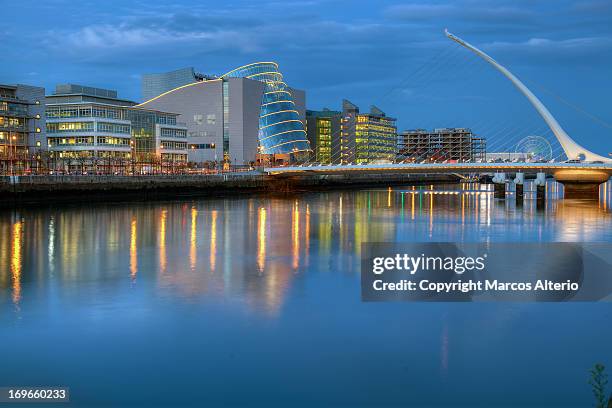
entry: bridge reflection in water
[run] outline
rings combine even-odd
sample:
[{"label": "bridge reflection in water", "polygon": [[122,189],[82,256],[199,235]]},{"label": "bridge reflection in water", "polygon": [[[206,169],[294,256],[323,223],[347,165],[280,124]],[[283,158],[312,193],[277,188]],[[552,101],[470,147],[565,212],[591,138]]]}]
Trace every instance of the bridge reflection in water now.
[{"label": "bridge reflection in water", "polygon": [[428,240],[451,241],[523,240],[592,241],[612,239],[611,190],[609,182],[602,185],[599,202],[555,200],[563,194],[561,184],[548,182],[546,207],[538,209],[527,184],[524,205],[517,208],[513,200],[498,201],[486,185],[466,184],[439,186],[410,186],[348,192],[311,193],[289,198],[235,198],[166,203],[141,203],[50,209],[31,209],[2,214],[0,220],[0,300],[4,306],[25,304],[37,289],[60,286],[51,296],[60,296],[62,289],[96,282],[130,288],[145,287],[160,295],[195,301],[208,297],[231,299],[248,308],[272,317],[278,313],[294,282],[301,282],[304,273],[357,273],[361,241],[413,241]]}]

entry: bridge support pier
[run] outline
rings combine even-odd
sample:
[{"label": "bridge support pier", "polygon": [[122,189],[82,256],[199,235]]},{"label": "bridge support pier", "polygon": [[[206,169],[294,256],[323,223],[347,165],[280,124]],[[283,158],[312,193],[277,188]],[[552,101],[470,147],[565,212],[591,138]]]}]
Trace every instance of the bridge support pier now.
[{"label": "bridge support pier", "polygon": [[545,186],[543,185],[536,185],[536,203],[537,207],[543,206],[545,203],[546,195]]},{"label": "bridge support pier", "polygon": [[516,204],[518,205],[522,205],[524,200],[524,173],[517,172],[514,180],[515,186],[515,196]]},{"label": "bridge support pier", "polygon": [[506,191],[506,187],[505,183],[495,183],[493,184],[494,188],[494,198],[503,199],[505,199]]},{"label": "bridge support pier", "polygon": [[543,207],[545,202],[546,196],[546,173],[539,172],[536,176],[534,183],[536,190],[536,204],[537,208]]},{"label": "bridge support pier", "polygon": [[494,188],[494,198],[501,199],[505,199],[506,195],[506,180],[505,173],[495,173],[492,179]]},{"label": "bridge support pier", "polygon": [[515,187],[515,201],[517,206],[522,206],[524,201],[524,185],[522,184],[516,184]]},{"label": "bridge support pier", "polygon": [[576,170],[560,170],[554,173],[554,176],[556,180],[564,185],[564,198],[571,199],[580,199],[599,200],[599,185],[608,181],[610,177],[609,174],[603,171],[595,170],[586,170],[578,169]]}]

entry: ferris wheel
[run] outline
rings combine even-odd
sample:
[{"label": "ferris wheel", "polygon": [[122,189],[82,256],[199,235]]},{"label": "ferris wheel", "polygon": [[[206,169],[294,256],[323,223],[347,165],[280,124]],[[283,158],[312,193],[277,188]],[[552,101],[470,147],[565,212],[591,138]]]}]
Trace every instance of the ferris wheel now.
[{"label": "ferris wheel", "polygon": [[519,141],[516,147],[516,153],[525,155],[528,162],[550,162],[553,158],[552,148],[551,145],[547,139],[543,137],[534,135],[532,136],[528,136]]}]

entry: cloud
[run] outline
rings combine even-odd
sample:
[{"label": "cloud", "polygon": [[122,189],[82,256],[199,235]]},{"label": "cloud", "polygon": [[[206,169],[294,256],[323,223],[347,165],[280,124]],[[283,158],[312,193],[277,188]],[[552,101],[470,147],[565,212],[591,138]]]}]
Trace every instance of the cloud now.
[{"label": "cloud", "polygon": [[148,13],[147,15],[129,16],[113,24],[92,24],[77,29],[55,30],[45,35],[47,47],[53,51],[75,55],[97,55],[105,58],[112,54],[124,55],[128,52],[154,54],[168,49],[175,53],[191,51],[192,55],[219,51],[249,53],[272,53],[277,54],[281,51],[289,53],[296,53],[306,51],[317,52],[328,51],[341,47],[345,50],[367,46],[379,47],[381,42],[375,39],[392,30],[379,23],[361,22],[353,23],[323,20],[316,16],[287,15],[282,18],[269,17],[267,22],[249,13],[243,16],[239,10],[232,13],[219,9],[214,14],[191,14],[181,11],[171,14]]},{"label": "cloud", "polygon": [[165,29],[178,32],[201,31],[211,31],[233,29],[239,28],[242,30],[264,25],[265,21],[256,16],[248,15],[239,15],[241,13],[218,10],[214,13],[208,12],[202,13],[180,10],[172,14],[162,13],[164,14],[152,13],[144,16],[134,15],[136,16],[126,18],[126,25],[134,27],[143,27],[151,29]]},{"label": "cloud", "polygon": [[[220,29],[192,31],[177,30],[167,27],[139,27],[129,24],[123,23],[118,25],[89,25],[72,32],[60,31],[54,31],[47,36],[55,40],[46,42],[49,48],[78,55],[86,51],[92,55],[99,53],[103,55],[114,52],[124,52],[132,50],[149,50],[159,53],[164,49],[158,47],[193,47],[196,43],[209,50],[224,48],[237,49],[241,51],[252,51],[258,47],[243,33],[230,29]],[[60,38],[63,40],[58,42],[56,38]]]},{"label": "cloud", "polygon": [[434,22],[441,22],[439,20],[456,19],[475,21],[503,23],[522,22],[530,20],[534,16],[533,12],[525,9],[495,4],[491,6],[487,5],[475,5],[471,3],[435,4],[429,3],[414,3],[391,6],[385,9],[384,14],[386,17],[398,20],[413,22],[421,22],[425,21]]},{"label": "cloud", "polygon": [[548,56],[554,55],[575,58],[580,56],[597,55],[602,52],[612,50],[612,38],[608,37],[583,37],[560,40],[554,40],[543,38],[532,38],[523,42],[493,42],[485,45],[483,48],[493,51],[499,51],[511,53],[522,53],[531,56],[534,54]]},{"label": "cloud", "polygon": [[386,17],[394,18],[404,20],[410,20],[431,19],[444,18],[455,15],[457,12],[457,8],[451,5],[433,4],[405,4],[403,5],[397,5],[388,7],[384,12]]},{"label": "cloud", "polygon": [[607,13],[612,12],[612,3],[609,1],[581,1],[574,5],[574,9],[580,12],[593,13],[591,12],[602,13]]}]

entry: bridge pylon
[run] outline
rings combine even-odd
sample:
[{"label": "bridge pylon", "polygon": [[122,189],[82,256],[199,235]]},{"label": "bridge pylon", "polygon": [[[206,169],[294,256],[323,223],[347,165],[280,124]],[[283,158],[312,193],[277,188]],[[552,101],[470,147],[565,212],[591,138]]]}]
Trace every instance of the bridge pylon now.
[{"label": "bridge pylon", "polygon": [[[487,54],[481,50],[446,30],[445,35],[452,40],[476,54],[490,64],[510,80],[513,84],[530,102],[544,120],[559,142],[569,160],[576,160],[582,162],[593,162],[612,163],[612,159],[592,152],[580,145],[569,136],[556,119],[541,101],[511,72]],[[599,185],[609,180],[609,175],[601,172],[585,170],[556,172],[554,175],[556,180],[564,184],[566,198],[599,198]]]}]

